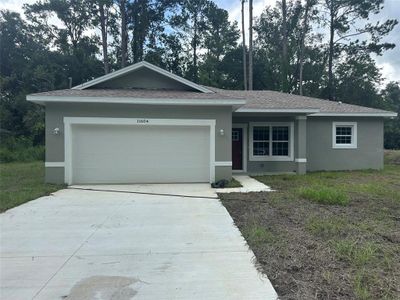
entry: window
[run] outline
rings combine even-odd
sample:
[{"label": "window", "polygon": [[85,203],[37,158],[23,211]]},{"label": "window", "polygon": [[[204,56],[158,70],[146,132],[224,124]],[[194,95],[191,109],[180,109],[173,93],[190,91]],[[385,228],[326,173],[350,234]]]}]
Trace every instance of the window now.
[{"label": "window", "polygon": [[288,156],[289,154],[289,127],[287,126],[273,126],[272,129],[272,155],[275,156]]},{"label": "window", "polygon": [[260,156],[270,155],[269,154],[269,136],[270,127],[262,126],[257,126],[253,128],[253,155]]},{"label": "window", "polygon": [[352,149],[357,148],[357,123],[353,122],[334,122],[333,125],[332,133],[333,143],[333,148],[342,149]]},{"label": "window", "polygon": [[293,136],[292,138],[293,130],[293,123],[250,123],[250,160],[255,161],[270,161],[268,160],[286,161],[293,160]]},{"label": "window", "polygon": [[232,130],[232,141],[239,141],[240,139],[240,134],[238,130]]}]

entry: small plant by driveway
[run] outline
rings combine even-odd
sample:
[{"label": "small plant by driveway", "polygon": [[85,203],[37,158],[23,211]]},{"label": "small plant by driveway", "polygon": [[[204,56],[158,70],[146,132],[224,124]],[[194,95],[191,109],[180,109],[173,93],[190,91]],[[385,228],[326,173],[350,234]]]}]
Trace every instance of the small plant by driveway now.
[{"label": "small plant by driveway", "polygon": [[400,158],[400,151],[390,151],[390,157],[386,157],[385,169],[381,171],[323,172],[304,175],[259,176],[254,178],[273,188],[276,192],[220,195],[222,201],[255,254],[259,265],[271,280],[281,299],[400,299]]}]

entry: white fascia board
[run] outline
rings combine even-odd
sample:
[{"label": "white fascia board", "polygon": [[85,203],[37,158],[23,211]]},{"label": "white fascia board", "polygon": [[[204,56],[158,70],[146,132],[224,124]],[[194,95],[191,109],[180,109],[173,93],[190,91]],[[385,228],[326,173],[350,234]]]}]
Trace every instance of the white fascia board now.
[{"label": "white fascia board", "polygon": [[306,114],[316,113],[320,111],[319,109],[252,109],[240,108],[235,112],[240,113],[308,113]]},{"label": "white fascia board", "polygon": [[386,113],[319,113],[311,114],[310,117],[319,116],[317,117],[323,116],[323,117],[327,116],[332,117],[376,117],[396,117],[399,115],[396,113],[392,112],[388,112]]},{"label": "white fascia board", "polygon": [[214,93],[214,92],[204,87],[183,78],[170,72],[149,63],[144,61],[137,63],[119,70],[113,72],[102,76],[82,84],[73,87],[72,89],[82,90],[92,86],[106,81],[111,79],[116,78],[140,68],[145,67],[179,82],[185,85],[195,89],[204,93]]},{"label": "white fascia board", "polygon": [[244,105],[246,102],[245,100],[215,99],[176,99],[154,98],[141,98],[119,97],[84,97],[62,96],[39,96],[29,95],[25,98],[29,101],[41,104],[48,102],[89,103],[133,104],[156,105],[181,105],[204,106]]}]

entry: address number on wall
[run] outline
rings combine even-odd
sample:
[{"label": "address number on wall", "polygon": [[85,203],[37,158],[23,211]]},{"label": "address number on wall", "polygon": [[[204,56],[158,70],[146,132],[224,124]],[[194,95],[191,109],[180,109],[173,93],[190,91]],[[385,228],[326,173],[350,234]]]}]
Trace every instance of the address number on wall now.
[{"label": "address number on wall", "polygon": [[149,120],[147,119],[137,119],[137,123],[140,124],[144,124],[149,123]]}]

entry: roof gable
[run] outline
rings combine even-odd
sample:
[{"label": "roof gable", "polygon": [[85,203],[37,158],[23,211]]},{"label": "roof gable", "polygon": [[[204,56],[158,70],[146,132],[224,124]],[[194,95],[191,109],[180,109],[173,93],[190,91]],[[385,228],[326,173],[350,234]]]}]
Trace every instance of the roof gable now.
[{"label": "roof gable", "polygon": [[174,90],[193,91],[205,93],[214,93],[213,91],[174,74],[144,61],[142,61],[114,72],[107,74],[72,88],[78,90],[101,88],[100,89],[108,88],[106,89],[155,89]]}]

